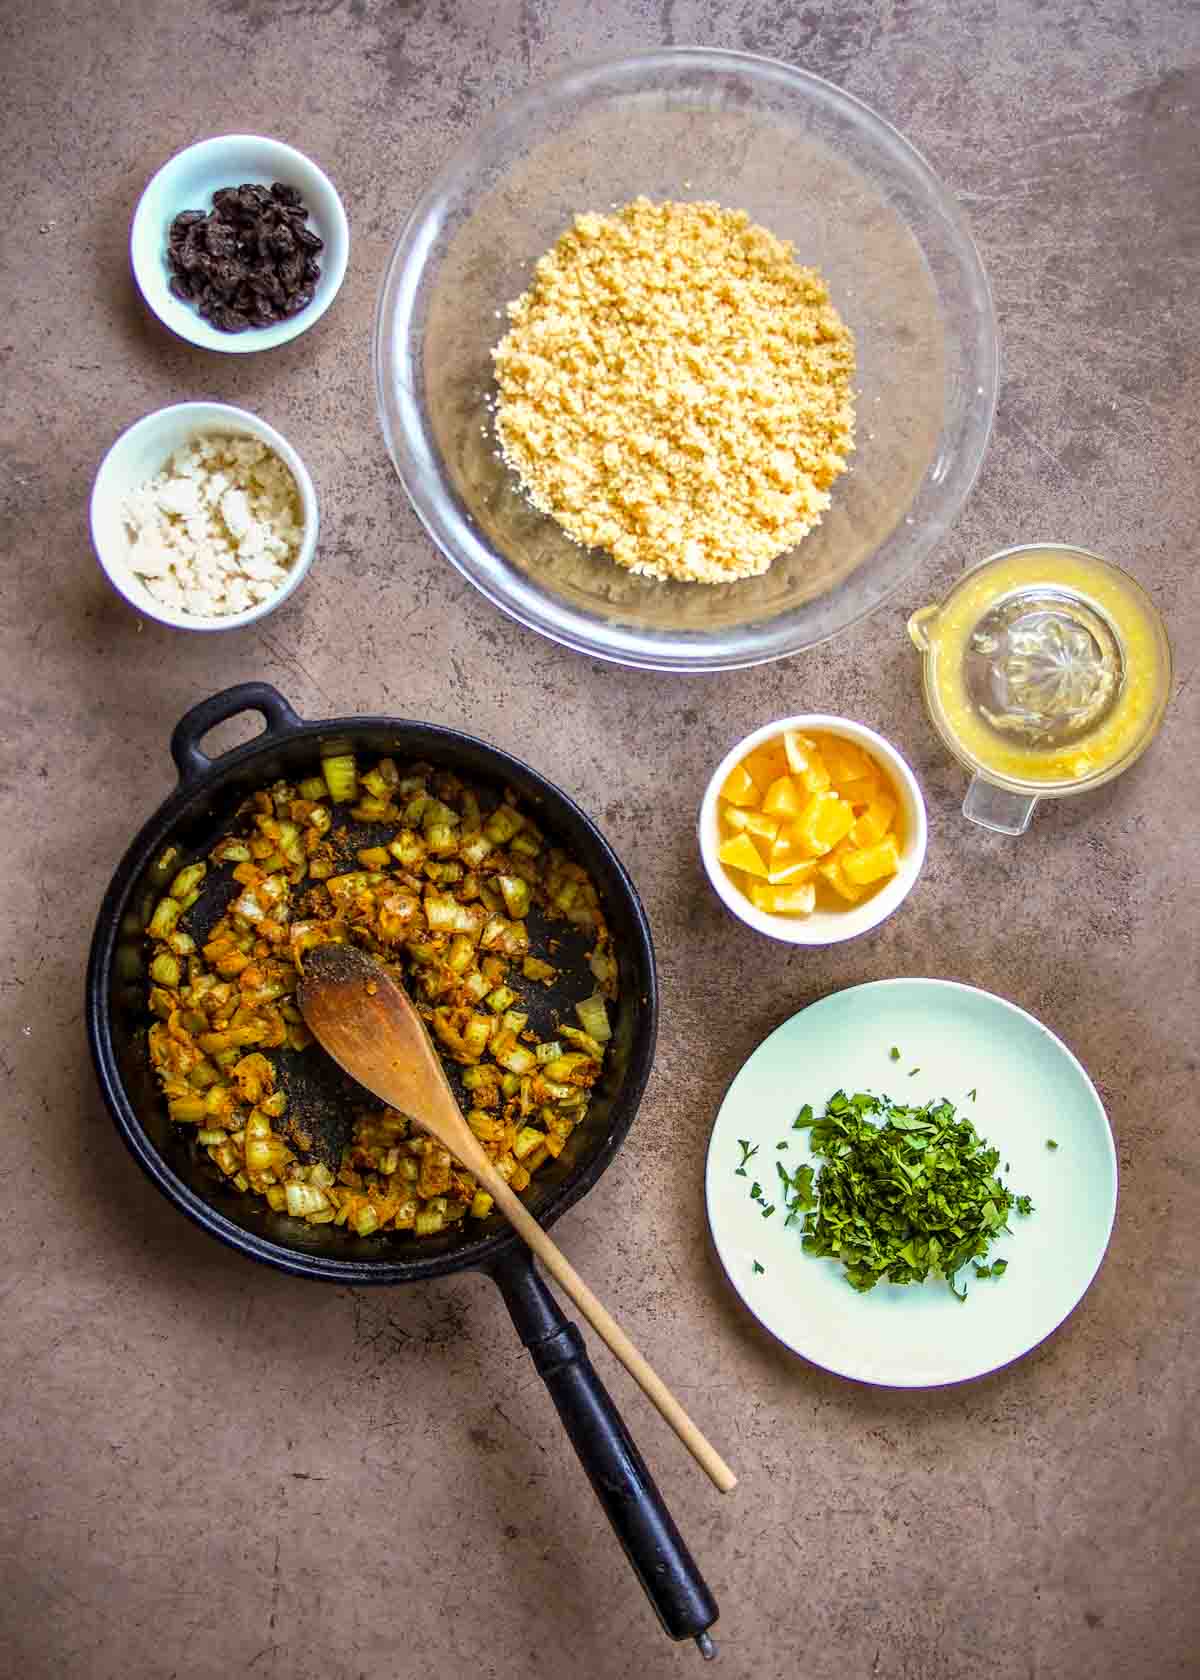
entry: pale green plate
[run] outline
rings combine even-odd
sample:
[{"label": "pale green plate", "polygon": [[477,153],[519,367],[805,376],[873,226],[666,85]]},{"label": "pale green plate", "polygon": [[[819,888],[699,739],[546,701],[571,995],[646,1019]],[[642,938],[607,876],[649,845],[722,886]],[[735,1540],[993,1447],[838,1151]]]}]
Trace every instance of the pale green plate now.
[{"label": "pale green plate", "polygon": [[[1029,1014],[997,996],[954,982],[913,978],[870,983],[832,994],[794,1015],[760,1045],[733,1080],[714,1125],[706,1169],[706,1202],[713,1239],[730,1281],[754,1316],[787,1347],[834,1373],[881,1385],[919,1387],[962,1381],[1001,1367],[1034,1348],[1074,1310],[1098,1270],[1111,1234],[1116,1209],[1117,1171],[1113,1139],[1102,1103],[1082,1066],[1061,1041]],[[810,1101],[818,1113],[837,1089],[872,1091],[912,1105],[946,1097],[971,1118],[981,1136],[1000,1150],[1000,1174],[1014,1192],[1031,1195],[1035,1212],[1010,1218],[1011,1235],[1000,1237],[988,1256],[1009,1261],[1002,1279],[977,1280],[970,1264],[957,1275],[969,1298],[960,1303],[940,1277],[918,1285],[881,1284],[864,1295],[853,1290],[836,1261],[804,1255],[797,1224],[785,1230],[776,1159],[791,1168],[812,1158],[807,1133],[790,1129],[799,1108]],[[736,1176],[741,1138],[758,1147],[749,1167],[777,1212],[767,1219],[749,1193],[753,1178]]]}]

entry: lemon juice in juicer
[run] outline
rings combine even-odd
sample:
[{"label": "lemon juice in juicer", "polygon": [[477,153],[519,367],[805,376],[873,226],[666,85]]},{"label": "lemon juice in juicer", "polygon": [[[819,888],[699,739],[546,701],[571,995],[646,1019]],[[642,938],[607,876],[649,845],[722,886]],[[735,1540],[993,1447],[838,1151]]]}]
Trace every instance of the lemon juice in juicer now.
[{"label": "lemon juice in juicer", "polygon": [[1039,797],[1060,797],[1094,788],[1126,769],[1148,745],[1162,720],[1171,681],[1170,648],[1161,618],[1142,588],[1120,568],[1087,551],[1056,543],[1007,549],[966,572],[940,604],[921,609],[908,621],[911,639],[924,656],[924,692],[931,719],[949,750],[974,774],[962,810],[969,819],[1004,834],[1024,833]]}]

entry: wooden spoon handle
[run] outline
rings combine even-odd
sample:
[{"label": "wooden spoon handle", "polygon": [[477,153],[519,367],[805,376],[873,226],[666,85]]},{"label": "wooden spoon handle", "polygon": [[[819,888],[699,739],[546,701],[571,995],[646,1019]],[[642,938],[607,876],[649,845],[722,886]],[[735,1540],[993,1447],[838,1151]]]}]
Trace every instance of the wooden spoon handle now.
[{"label": "wooden spoon handle", "polygon": [[731,1492],[738,1479],[643,1356],[503,1178],[497,1172],[481,1147],[476,1158],[466,1163],[485,1186],[518,1233],[648,1397],[720,1491]]}]

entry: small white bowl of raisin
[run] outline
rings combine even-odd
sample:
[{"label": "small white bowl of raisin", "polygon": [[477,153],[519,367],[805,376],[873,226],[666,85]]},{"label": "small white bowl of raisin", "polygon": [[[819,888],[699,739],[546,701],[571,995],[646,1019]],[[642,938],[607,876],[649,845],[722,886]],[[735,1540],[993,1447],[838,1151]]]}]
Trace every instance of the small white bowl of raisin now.
[{"label": "small white bowl of raisin", "polygon": [[344,277],[349,253],[349,231],[344,209],[334,185],[313,161],[286,143],[254,135],[226,135],[199,142],[178,153],[155,174],[141,196],[133,219],[130,241],[131,262],[137,285],[148,307],[176,335],[202,348],[234,353],[260,351],[288,342],[318,321],[334,300]]}]

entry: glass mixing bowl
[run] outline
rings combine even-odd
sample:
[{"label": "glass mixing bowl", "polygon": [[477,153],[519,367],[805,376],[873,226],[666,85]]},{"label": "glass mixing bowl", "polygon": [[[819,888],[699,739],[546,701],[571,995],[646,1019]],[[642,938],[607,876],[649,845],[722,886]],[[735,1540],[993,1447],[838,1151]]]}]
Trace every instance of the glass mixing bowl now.
[{"label": "glass mixing bowl", "polygon": [[[379,416],[392,459],[422,521],[445,555],[495,606],[561,644],[622,664],[666,671],[735,668],[782,657],[822,641],[874,610],[940,541],[969,491],[986,448],[996,397],[999,358],[990,289],[977,252],[953,198],[906,139],[860,102],[812,74],[756,56],[704,49],[671,49],[571,68],[504,107],[454,155],[414,209],[388,263],[377,308],[373,349]],[[572,544],[553,520],[532,508],[498,454],[487,399],[493,388],[490,353],[506,328],[505,305],[528,286],[533,265],[581,210],[605,210],[637,197],[716,200],[794,242],[798,261],[819,268],[858,342],[857,449],[821,525],[760,577],[714,586],[635,578],[602,553]]]}]

